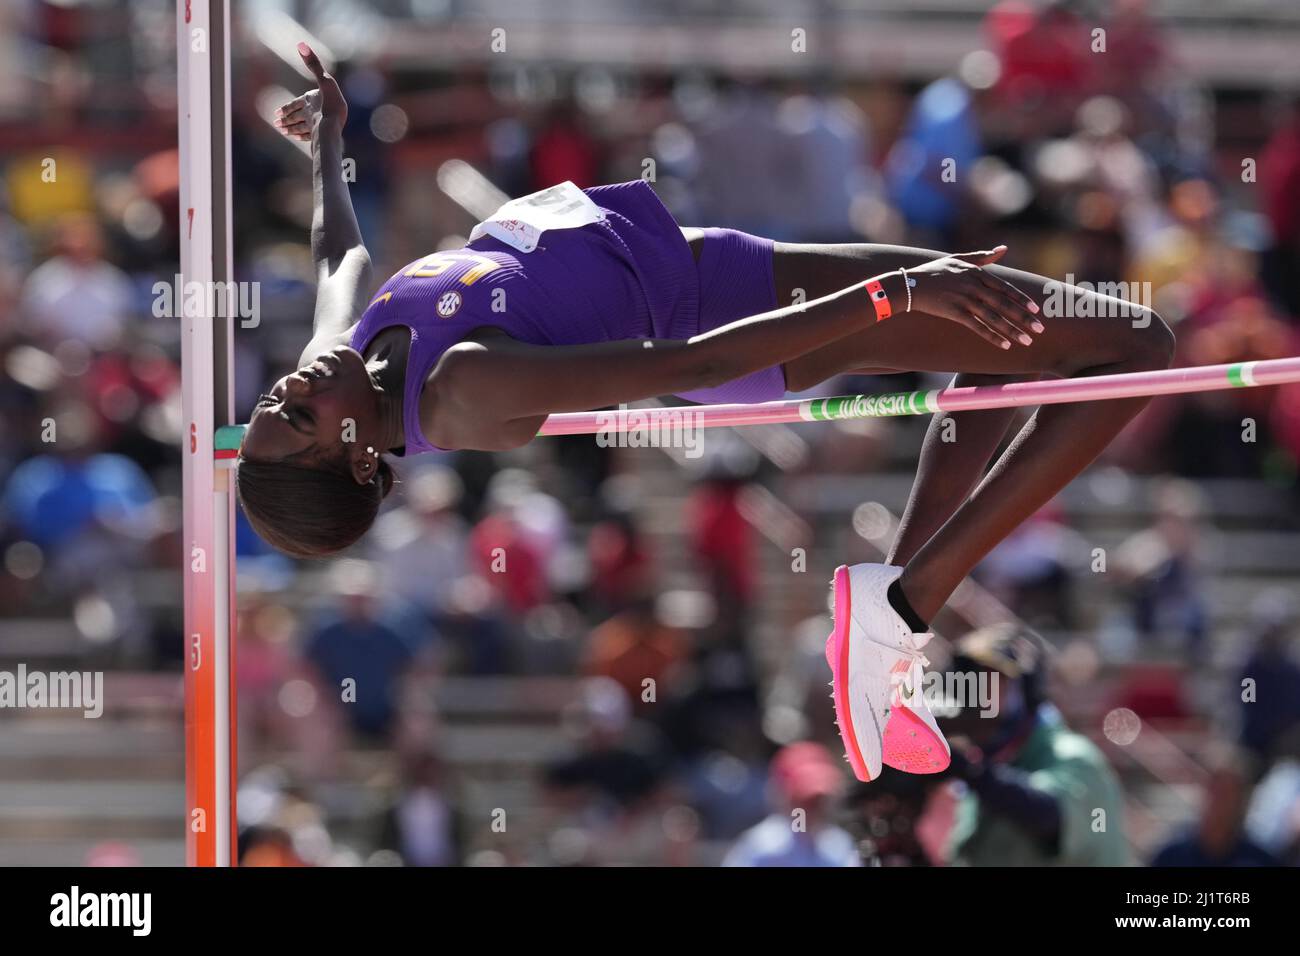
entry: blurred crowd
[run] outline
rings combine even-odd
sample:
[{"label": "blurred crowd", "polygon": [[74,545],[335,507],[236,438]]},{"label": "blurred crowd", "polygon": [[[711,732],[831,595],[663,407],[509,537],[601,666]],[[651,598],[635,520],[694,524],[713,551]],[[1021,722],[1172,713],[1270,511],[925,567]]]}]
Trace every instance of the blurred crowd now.
[{"label": "blurred crowd", "polygon": [[[830,721],[820,643],[828,631],[815,590],[775,656],[753,639],[772,581],[756,491],[788,492],[820,474],[905,466],[891,452],[916,436],[916,422],[798,432],[808,449],[799,467],[721,440],[690,470],[649,449],[600,449],[583,437],[545,441],[513,454],[453,453],[399,463],[400,485],[374,532],[347,558],[308,566],[273,553],[238,519],[242,857],[245,863],[888,865],[1021,862],[1292,863],[1300,861],[1300,669],[1293,654],[1299,611],[1289,592],[1263,592],[1232,635],[1217,634],[1210,577],[1216,502],[1197,481],[1223,478],[1275,492],[1271,528],[1296,532],[1300,385],[1156,400],[1105,456],[1114,476],[1181,476],[1152,484],[1151,520],[1111,552],[1105,608],[1089,605],[1087,543],[1061,507],[1048,507],[992,554],[976,578],[1014,613],[1042,632],[1080,634],[1105,667],[1128,666],[1109,711],[1189,728],[1199,823],[1138,854],[1127,841],[1116,732],[1080,725],[1050,691],[1047,672],[1071,655],[1047,653],[1028,629],[962,637],[953,653],[1005,678],[1004,720],[954,726],[955,766],[939,779],[895,774],[849,790]],[[1176,45],[1134,0],[1095,4],[998,2],[952,73],[919,87],[886,78],[848,83],[831,68],[796,81],[700,72],[679,77],[538,69],[403,73],[361,60],[338,65],[351,108],[345,142],[359,169],[352,196],[381,274],[438,245],[459,246],[474,220],[439,194],[434,173],[443,159],[466,158],[511,196],[568,179],[583,186],[647,176],[681,223],[737,227],[786,241],[899,243],[954,251],[1008,242],[1011,265],[1080,282],[1127,282],[1178,331],[1181,365],[1300,355],[1300,102],[1266,90],[1223,104],[1179,63]],[[0,512],[0,619],[7,634],[33,620],[66,620],[82,657],[110,669],[178,674],[182,655],[179,345],[174,322],[156,313],[157,284],[178,271],[171,5],[29,3],[0,13],[9,62],[35,96],[0,100]],[[311,327],[310,168],[259,116],[265,89],[304,83],[267,53],[241,49],[233,99],[237,278],[261,283],[262,322],[237,332],[237,407],[244,416],[265,383],[289,370]],[[903,385],[857,380],[827,384],[826,392]],[[1096,22],[1107,28],[1107,52],[1091,52]]]}]

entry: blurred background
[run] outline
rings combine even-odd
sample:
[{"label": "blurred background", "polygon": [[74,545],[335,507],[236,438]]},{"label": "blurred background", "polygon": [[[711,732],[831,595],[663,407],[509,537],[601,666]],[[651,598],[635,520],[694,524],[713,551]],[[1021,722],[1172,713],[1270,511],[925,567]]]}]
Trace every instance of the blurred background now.
[{"label": "blurred background", "polygon": [[[310,162],[267,123],[272,108],[309,87],[292,46],[306,37],[340,78],[351,106],[345,153],[357,162],[352,197],[379,276],[437,248],[455,248],[497,201],[569,179],[582,186],[647,177],[682,225],[731,226],[786,241],[885,241],[958,251],[1009,243],[1008,263],[1061,279],[1149,283],[1150,302],[1178,332],[1180,365],[1300,355],[1300,7],[1285,0],[1006,0],[569,0],[262,0],[235,4],[233,131],[237,279],[260,284],[262,323],[236,332],[238,405],[243,420],[263,385],[290,370],[308,336],[313,298]],[[994,849],[953,846],[961,806],[981,797],[956,779],[894,775],[850,788],[826,687],[827,583],[836,564],[879,560],[905,501],[926,421],[901,419],[710,432],[699,459],[672,449],[599,449],[590,438],[546,439],[511,454],[451,453],[398,462],[401,485],[363,545],[334,562],[299,563],[274,554],[240,520],[238,654],[241,860],[260,865],[920,865],[1015,862]],[[0,670],[104,670],[105,716],[0,709],[0,864],[183,863],[179,334],[174,321],[153,316],[153,284],[177,272],[175,4],[164,0],[2,0],[0,21]],[[1089,471],[992,553],[938,621],[931,659],[942,670],[948,643],[1000,622],[1043,635],[1040,702],[1096,747],[1094,772],[1115,781],[1116,850],[1131,864],[1300,862],[1300,495],[1300,385],[1157,399]],[[820,393],[912,388],[920,377],[828,382]],[[510,574],[490,573],[493,549],[509,549]],[[806,811],[806,834],[791,838],[791,808]],[[340,703],[339,681],[355,678],[358,701]],[[938,179],[943,159],[956,160],[957,183]]]}]

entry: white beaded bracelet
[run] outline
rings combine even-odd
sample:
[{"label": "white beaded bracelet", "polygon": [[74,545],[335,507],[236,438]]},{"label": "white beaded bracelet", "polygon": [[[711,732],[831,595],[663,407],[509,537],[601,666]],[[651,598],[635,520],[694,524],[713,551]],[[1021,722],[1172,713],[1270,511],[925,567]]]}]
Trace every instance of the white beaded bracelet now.
[{"label": "white beaded bracelet", "polygon": [[905,311],[910,313],[912,306],[912,289],[916,284],[916,280],[908,276],[905,268],[900,268],[900,274],[902,275],[907,294],[907,298]]}]

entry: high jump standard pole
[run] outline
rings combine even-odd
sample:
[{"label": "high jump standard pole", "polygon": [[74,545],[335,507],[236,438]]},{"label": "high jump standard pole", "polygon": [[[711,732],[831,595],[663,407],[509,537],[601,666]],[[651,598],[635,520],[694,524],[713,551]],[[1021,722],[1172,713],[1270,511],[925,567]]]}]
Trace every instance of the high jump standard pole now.
[{"label": "high jump standard pole", "polygon": [[212,449],[215,429],[234,423],[233,368],[233,267],[231,198],[229,0],[177,0],[178,127],[180,203],[180,288],[173,291],[173,303],[181,303],[183,443],[185,689],[186,863],[191,866],[230,866],[234,860],[236,761],[233,620],[235,604],[233,491],[229,467],[218,467]]}]

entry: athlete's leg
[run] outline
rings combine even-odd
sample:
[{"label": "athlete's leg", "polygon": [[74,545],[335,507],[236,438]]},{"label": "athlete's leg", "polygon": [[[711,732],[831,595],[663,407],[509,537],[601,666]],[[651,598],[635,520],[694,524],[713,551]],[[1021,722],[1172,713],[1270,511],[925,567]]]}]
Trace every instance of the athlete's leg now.
[{"label": "athlete's leg", "polygon": [[[939,412],[932,417],[919,455],[916,479],[901,519],[897,535],[886,558],[887,564],[906,565],[924,543],[932,537],[972,492],[1017,414],[1017,409],[993,409],[955,413]],[[972,374],[959,374],[952,379],[951,387],[995,385],[1038,378],[1033,374],[999,376]]]},{"label": "athlete's leg", "polygon": [[[928,435],[904,523],[890,560],[906,567],[900,584],[919,616],[930,621],[968,572],[985,554],[1090,463],[1147,401],[1143,398],[1040,407],[981,481],[980,475],[1014,417],[1014,409],[966,412],[941,417]],[[841,372],[864,366],[963,373],[958,384],[1013,380],[1041,375],[1072,377],[1167,367],[1172,354],[1173,335],[1157,315],[1132,304],[1084,290],[1068,289],[1070,301],[1090,300],[1073,315],[1040,315],[1046,328],[1028,348],[1014,342],[1009,350],[998,349],[965,328],[929,314],[899,312],[887,322],[866,324],[863,331],[784,365],[788,389],[796,392]],[[935,251],[873,245],[808,246],[777,243],[774,254],[777,292],[782,303],[793,302],[799,289],[809,300],[898,267],[915,266],[945,254]],[[992,265],[988,270],[1013,283],[1043,306],[1051,280],[1018,270]],[[953,418],[956,441],[944,442],[939,430],[945,417]]]},{"label": "athlete's leg", "polygon": [[[900,522],[898,533],[886,557],[887,564],[906,564],[924,542],[928,540],[969,495],[1017,414],[1017,409],[995,409],[960,413],[936,413],[931,419],[920,453],[916,480]],[[952,379],[949,387],[961,387],[1004,384],[1008,382],[1036,379],[1037,375],[1027,373],[1023,375],[1000,375],[959,374]],[[848,374],[891,374],[900,370],[876,367],[847,369]]]}]

